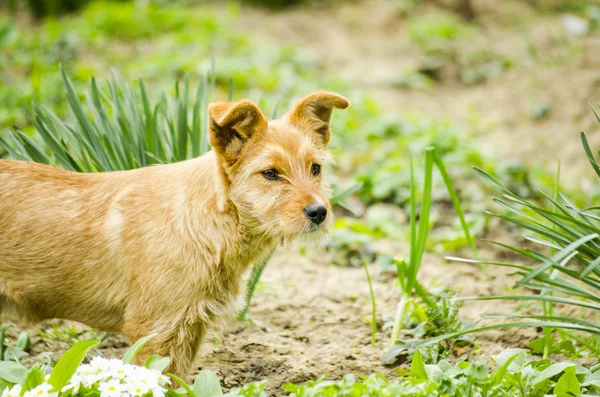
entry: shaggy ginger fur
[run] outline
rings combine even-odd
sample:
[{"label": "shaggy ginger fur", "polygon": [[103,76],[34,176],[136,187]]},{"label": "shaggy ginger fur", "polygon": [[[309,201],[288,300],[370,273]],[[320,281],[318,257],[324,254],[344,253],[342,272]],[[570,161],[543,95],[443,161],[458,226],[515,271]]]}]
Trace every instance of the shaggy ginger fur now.
[{"label": "shaggy ginger fur", "polygon": [[156,334],[137,357],[140,363],[153,354],[172,357],[169,372],[186,377],[210,321],[231,311],[231,305],[239,294],[239,278],[248,267],[262,259],[280,240],[325,233],[332,223],[332,215],[317,223],[306,211],[311,205],[331,211],[328,200],[329,190],[322,180],[319,168],[329,160],[325,151],[330,135],[329,123],[333,108],[346,108],[350,101],[334,93],[318,92],[305,97],[290,113],[278,120],[269,121],[255,104],[247,100],[234,103],[215,103],[209,107],[210,141],[213,150],[194,160],[127,171],[91,174],[75,173],[31,162],[0,160],[0,311],[8,318],[30,323],[52,318],[74,320],[102,330],[123,332],[133,341],[145,335]]}]

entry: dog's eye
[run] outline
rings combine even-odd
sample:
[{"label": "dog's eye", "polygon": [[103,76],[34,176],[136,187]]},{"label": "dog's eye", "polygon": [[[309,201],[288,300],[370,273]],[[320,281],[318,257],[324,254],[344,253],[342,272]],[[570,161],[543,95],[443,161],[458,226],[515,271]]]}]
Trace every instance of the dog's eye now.
[{"label": "dog's eye", "polygon": [[318,176],[320,174],[321,170],[321,166],[318,164],[312,164],[311,168],[311,172],[314,176]]},{"label": "dog's eye", "polygon": [[274,169],[267,169],[269,170],[262,171],[262,175],[267,179],[272,180],[276,180],[280,179],[280,177],[278,171]]}]

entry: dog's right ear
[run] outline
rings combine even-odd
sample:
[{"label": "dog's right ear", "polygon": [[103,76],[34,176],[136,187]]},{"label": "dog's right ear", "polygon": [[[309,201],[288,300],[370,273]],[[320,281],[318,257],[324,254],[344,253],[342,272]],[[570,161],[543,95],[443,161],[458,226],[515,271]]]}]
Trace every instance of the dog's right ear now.
[{"label": "dog's right ear", "polygon": [[255,134],[265,132],[268,125],[268,121],[259,108],[252,102],[248,100],[243,100],[238,102],[219,102],[210,104],[208,109],[209,117],[209,141],[212,147],[220,158],[229,166],[233,164],[237,159],[245,143]]}]

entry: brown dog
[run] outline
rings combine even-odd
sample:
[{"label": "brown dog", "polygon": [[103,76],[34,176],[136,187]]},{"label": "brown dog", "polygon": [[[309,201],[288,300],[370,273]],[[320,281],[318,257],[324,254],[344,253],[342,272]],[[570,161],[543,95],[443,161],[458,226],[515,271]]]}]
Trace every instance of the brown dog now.
[{"label": "brown dog", "polygon": [[240,292],[239,283],[242,273],[262,258],[280,241],[326,232],[332,222],[328,186],[322,181],[321,168],[329,160],[325,150],[330,137],[330,119],[333,108],[347,108],[350,101],[334,93],[318,92],[306,97],[282,119],[269,121],[255,104],[247,100],[234,103],[214,103],[209,108],[209,137],[213,150],[197,159],[129,171],[92,174],[75,173],[31,162],[0,160],[0,309],[7,318],[37,322],[44,319],[59,318],[77,321],[102,330],[121,331],[134,341],[145,335],[156,334],[138,356],[139,363],[153,353],[172,357],[170,371],[185,377],[209,324],[218,316],[229,313]]}]

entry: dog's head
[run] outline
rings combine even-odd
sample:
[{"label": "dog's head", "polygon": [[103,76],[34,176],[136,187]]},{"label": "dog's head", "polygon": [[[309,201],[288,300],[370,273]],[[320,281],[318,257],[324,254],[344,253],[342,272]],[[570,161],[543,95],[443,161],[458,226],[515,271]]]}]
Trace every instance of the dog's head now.
[{"label": "dog's head", "polygon": [[346,109],[350,103],[346,98],[331,92],[318,92],[306,96],[287,114],[280,119],[269,121],[255,104],[247,100],[234,103],[214,103],[209,106],[210,141],[218,160],[224,190],[246,224],[256,231],[274,238],[288,241],[301,236],[319,236],[328,231],[333,222],[332,209],[329,202],[330,188],[323,180],[322,172],[330,161],[326,148],[330,138],[330,119],[334,108]]}]

